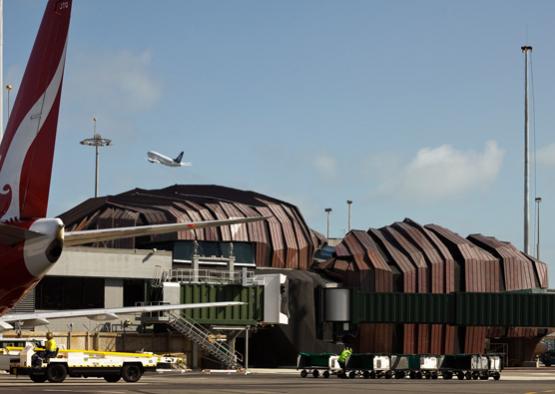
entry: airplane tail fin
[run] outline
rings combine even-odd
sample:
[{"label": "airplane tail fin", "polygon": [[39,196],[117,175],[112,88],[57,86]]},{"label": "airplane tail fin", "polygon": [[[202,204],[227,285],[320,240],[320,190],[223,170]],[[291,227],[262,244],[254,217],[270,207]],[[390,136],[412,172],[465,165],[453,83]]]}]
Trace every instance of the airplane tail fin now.
[{"label": "airplane tail fin", "polygon": [[177,163],[180,163],[182,160],[184,153],[184,151],[183,151],[173,160]]},{"label": "airplane tail fin", "polygon": [[72,0],[49,0],[20,86],[9,118],[4,136],[0,145],[0,219],[25,219],[46,217],[58,118]]}]

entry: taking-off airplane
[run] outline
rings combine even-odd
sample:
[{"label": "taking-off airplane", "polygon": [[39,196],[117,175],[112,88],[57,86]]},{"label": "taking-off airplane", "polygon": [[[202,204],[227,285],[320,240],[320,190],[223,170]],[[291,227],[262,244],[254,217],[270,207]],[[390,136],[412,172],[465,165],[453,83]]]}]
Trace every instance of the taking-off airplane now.
[{"label": "taking-off airplane", "polygon": [[189,167],[193,164],[189,162],[184,162],[182,161],[184,153],[183,151],[174,159],[159,153],[155,151],[148,151],[147,154],[147,160],[152,163],[156,163],[161,164],[172,167]]},{"label": "taking-off airplane", "polygon": [[227,225],[239,226],[262,218],[244,218],[94,230],[65,232],[63,222],[58,218],[46,218],[53,158],[63,78],[72,0],[49,0],[12,110],[0,148],[0,331],[13,328],[14,323],[22,326],[48,324],[48,319],[52,318],[86,316],[92,319],[101,320],[115,319],[118,313],[126,313],[236,305],[241,302],[222,302],[212,303],[59,311],[18,314],[7,314],[10,308],[37,284],[59,258],[64,247],[117,239]]}]

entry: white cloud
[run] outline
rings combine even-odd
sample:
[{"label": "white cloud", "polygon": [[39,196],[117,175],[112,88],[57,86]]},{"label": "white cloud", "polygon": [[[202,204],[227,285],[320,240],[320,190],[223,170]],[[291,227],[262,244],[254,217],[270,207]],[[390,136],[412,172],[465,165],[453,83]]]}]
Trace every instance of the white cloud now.
[{"label": "white cloud", "polygon": [[537,160],[539,164],[550,167],[555,166],[555,143],[554,143],[547,145],[540,148],[537,153]]},{"label": "white cloud", "polygon": [[332,178],[336,176],[337,172],[337,162],[336,158],[328,154],[322,153],[314,157],[312,161],[313,166],[319,173],[323,178]]},{"label": "white cloud", "polygon": [[468,191],[484,187],[492,183],[500,171],[504,155],[504,151],[499,147],[495,141],[488,141],[482,152],[456,150],[452,145],[444,145],[434,148],[427,147],[419,150],[414,158],[399,169],[397,174],[391,176],[380,185],[380,193],[411,199],[433,200],[460,195]]}]

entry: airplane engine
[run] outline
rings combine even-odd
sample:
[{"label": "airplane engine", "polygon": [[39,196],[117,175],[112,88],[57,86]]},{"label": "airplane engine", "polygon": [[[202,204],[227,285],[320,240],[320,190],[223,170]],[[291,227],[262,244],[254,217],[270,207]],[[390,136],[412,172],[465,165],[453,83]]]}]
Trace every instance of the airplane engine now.
[{"label": "airplane engine", "polygon": [[58,218],[47,218],[37,220],[30,226],[29,230],[42,235],[26,239],[24,245],[24,259],[27,270],[34,276],[39,278],[43,276],[60,257],[63,249],[64,231],[64,223]]}]

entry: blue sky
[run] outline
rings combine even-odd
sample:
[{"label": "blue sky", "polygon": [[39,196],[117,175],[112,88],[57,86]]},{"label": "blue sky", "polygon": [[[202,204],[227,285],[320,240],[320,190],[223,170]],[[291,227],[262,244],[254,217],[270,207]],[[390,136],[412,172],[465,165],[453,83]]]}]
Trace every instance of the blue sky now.
[{"label": "blue sky", "polygon": [[[555,1],[274,1],[123,1],[74,1],[51,194],[50,215],[61,213],[93,194],[93,152],[78,143],[92,133],[92,115],[98,118],[98,131],[113,140],[113,147],[101,152],[101,194],[115,194],[134,187],[153,188],[178,183],[213,183],[257,191],[298,204],[312,228],[325,231],[324,207],[332,207],[332,236],[341,236],[347,227],[346,199],[353,200],[353,227],[358,228],[378,227],[408,217],[422,223],[438,223],[464,235],[478,231],[522,246],[523,58],[519,47],[527,40],[534,46],[533,61],[538,194],[543,197],[542,257],[552,265],[555,259],[555,222],[548,220],[555,214],[555,111],[555,23]],[[4,79],[17,88],[45,6],[42,0],[5,0]],[[174,156],[182,150],[193,168],[171,169],[146,163],[146,151],[152,149]]]}]

